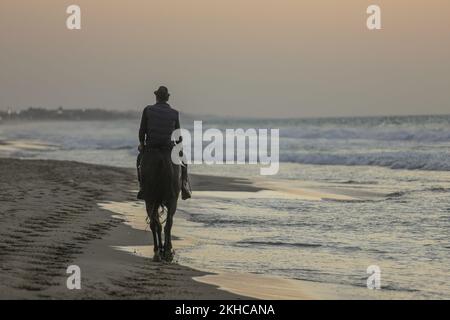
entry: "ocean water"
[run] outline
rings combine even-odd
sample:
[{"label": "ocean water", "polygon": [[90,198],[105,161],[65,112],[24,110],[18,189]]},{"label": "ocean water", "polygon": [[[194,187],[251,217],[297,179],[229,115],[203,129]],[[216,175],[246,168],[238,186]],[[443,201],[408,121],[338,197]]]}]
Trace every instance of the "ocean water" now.
[{"label": "ocean water", "polygon": [[[191,165],[190,172],[224,176],[245,177],[263,179],[277,185],[305,188],[354,196],[355,200],[303,200],[274,196],[262,197],[225,197],[211,193],[198,193],[195,201],[181,201],[178,212],[179,223],[185,225],[190,237],[195,238],[196,245],[178,250],[179,262],[204,270],[227,270],[278,275],[290,278],[338,284],[364,288],[368,275],[365,270],[371,265],[380,266],[382,292],[387,292],[389,297],[450,298],[450,116],[399,117],[267,120],[203,118],[203,127],[232,128],[280,128],[280,170],[277,175],[263,178],[259,176],[259,167],[252,165]],[[108,122],[31,122],[16,124],[0,123],[0,139],[41,141],[52,146],[36,150],[11,150],[5,155],[15,157],[71,160],[125,167],[135,167],[138,121],[125,120]],[[192,119],[184,118],[181,123],[187,128],[192,128]]]}]

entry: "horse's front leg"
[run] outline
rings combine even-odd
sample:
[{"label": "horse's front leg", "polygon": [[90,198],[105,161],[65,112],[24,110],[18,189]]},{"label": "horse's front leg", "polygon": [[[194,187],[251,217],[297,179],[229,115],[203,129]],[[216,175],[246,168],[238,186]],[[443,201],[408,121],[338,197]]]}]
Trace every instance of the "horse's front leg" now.
[{"label": "horse's front leg", "polygon": [[154,255],[153,260],[156,261],[161,261],[162,240],[161,233],[162,226],[159,220],[159,216],[157,208],[152,204],[146,202],[146,207],[148,216],[150,220],[150,228],[152,232],[154,249]]},{"label": "horse's front leg", "polygon": [[157,207],[155,207],[153,213],[153,219],[155,227],[157,240],[157,244],[155,247],[155,253],[156,255],[156,251],[160,257],[161,256],[163,252],[162,230],[162,225],[160,221],[159,212],[158,213],[159,208]]},{"label": "horse's front leg", "polygon": [[167,217],[165,226],[164,231],[165,238],[164,247],[164,256],[167,261],[172,261],[173,257],[171,238],[171,231],[173,224],[173,218],[176,211],[177,206],[177,202],[176,200],[171,202],[171,203],[168,207]]}]

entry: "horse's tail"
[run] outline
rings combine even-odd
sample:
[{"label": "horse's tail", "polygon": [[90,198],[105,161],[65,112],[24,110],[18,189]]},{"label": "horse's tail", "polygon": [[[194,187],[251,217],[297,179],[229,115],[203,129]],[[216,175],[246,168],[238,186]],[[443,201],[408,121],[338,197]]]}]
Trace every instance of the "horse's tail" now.
[{"label": "horse's tail", "polygon": [[[160,221],[161,224],[163,224],[165,223],[167,218],[167,214],[168,210],[166,205],[162,204],[160,206],[159,205],[157,210],[158,214],[158,217]],[[150,219],[149,215],[147,215],[146,220],[146,224],[150,225],[151,220]],[[164,218],[161,222],[161,220],[164,217]],[[165,217],[163,216],[165,215]]]}]

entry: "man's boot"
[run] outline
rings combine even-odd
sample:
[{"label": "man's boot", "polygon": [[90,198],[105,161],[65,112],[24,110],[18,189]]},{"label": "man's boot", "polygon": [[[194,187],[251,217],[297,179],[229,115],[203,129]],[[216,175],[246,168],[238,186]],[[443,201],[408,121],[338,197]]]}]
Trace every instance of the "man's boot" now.
[{"label": "man's boot", "polygon": [[182,200],[186,200],[191,198],[192,196],[192,191],[188,175],[187,169],[187,165],[182,165],[181,168],[182,172],[181,173],[182,182],[181,186],[181,190]]},{"label": "man's boot", "polygon": [[137,158],[137,163],[136,165],[137,169],[137,173],[139,185],[139,190],[137,195],[137,199],[140,200],[144,200],[142,188],[142,179],[141,172],[142,156],[142,152],[139,152],[139,154]]}]

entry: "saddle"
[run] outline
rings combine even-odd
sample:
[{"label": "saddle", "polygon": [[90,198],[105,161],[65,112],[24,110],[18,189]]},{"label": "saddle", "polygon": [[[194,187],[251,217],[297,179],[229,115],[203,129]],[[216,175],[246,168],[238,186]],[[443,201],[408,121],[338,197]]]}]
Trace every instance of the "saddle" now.
[{"label": "saddle", "polygon": [[[181,194],[182,200],[186,200],[191,198],[192,196],[192,190],[187,170],[187,166],[182,164],[181,169]],[[137,165],[136,163],[137,171],[137,175],[139,183],[139,191],[137,197],[137,199],[141,200],[145,200],[144,199],[141,182],[142,183],[141,171],[142,159],[142,154],[140,151],[137,158]]]}]

